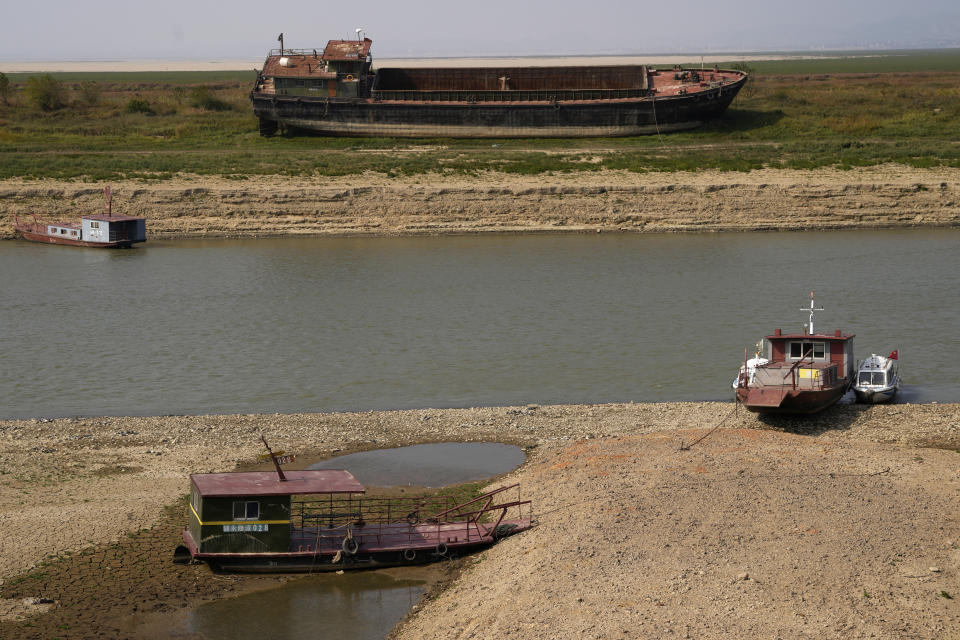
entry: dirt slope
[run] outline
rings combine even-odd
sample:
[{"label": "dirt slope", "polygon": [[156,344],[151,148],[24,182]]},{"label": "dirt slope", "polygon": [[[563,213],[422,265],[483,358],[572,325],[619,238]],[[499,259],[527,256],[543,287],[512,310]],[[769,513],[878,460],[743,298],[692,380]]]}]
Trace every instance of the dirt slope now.
[{"label": "dirt slope", "polygon": [[[345,178],[254,178],[242,181],[190,176],[157,183],[134,182],[114,184],[115,212],[147,217],[148,236],[377,235],[539,231],[625,231],[636,232],[862,228],[960,225],[960,169],[911,169],[895,165],[846,171],[828,169],[806,171],[766,170],[743,173],[709,171],[641,174],[613,171],[528,177],[493,174],[471,177],[432,175],[391,179],[377,173]],[[12,235],[12,215],[34,213],[66,219],[103,208],[102,185],[49,181],[0,181],[0,238]]]},{"label": "dirt slope", "polygon": [[703,432],[672,432],[585,441],[547,448],[520,477],[542,514],[539,527],[494,547],[451,589],[417,613],[398,636],[402,638],[943,638],[960,636],[960,607],[944,593],[960,598],[960,520],[956,514],[960,482],[957,452],[838,442],[779,432],[739,430],[719,431],[687,452],[678,448]]}]

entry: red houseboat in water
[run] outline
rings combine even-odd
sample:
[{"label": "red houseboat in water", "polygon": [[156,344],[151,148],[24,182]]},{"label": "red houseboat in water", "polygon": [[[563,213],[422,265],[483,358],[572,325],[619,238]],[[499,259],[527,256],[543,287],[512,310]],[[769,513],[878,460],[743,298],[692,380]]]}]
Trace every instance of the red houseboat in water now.
[{"label": "red houseboat in water", "polygon": [[112,195],[109,186],[104,191],[107,201],[106,213],[82,216],[78,222],[50,222],[39,220],[35,214],[31,220],[22,220],[15,215],[14,229],[26,240],[45,243],[100,248],[127,248],[133,244],[146,241],[145,226],[145,218],[128,216],[117,216],[112,214]]},{"label": "red houseboat in water", "polygon": [[824,310],[814,306],[813,291],[810,295],[809,324],[802,333],[786,334],[779,329],[764,338],[762,358],[751,367],[745,362],[736,384],[737,399],[750,411],[760,413],[807,414],[818,412],[836,403],[851,387],[855,374],[855,362],[853,352],[853,334],[844,334],[838,329],[832,334],[816,333],[814,329],[814,312]]}]

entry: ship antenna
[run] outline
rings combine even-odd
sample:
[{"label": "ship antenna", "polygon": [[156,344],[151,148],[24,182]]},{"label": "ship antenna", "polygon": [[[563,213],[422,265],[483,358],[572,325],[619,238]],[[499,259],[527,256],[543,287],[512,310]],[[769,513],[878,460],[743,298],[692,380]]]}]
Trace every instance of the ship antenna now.
[{"label": "ship antenna", "polygon": [[277,460],[275,455],[262,434],[261,438],[268,452],[270,457],[274,464],[280,480],[281,482],[285,482],[287,480]]},{"label": "ship antenna", "polygon": [[801,309],[801,311],[809,311],[809,334],[814,334],[814,312],[825,310],[821,307],[817,308],[814,304],[814,291],[810,291],[810,305],[809,309]]},{"label": "ship antenna", "polygon": [[112,195],[111,186],[106,186],[104,192],[104,193],[107,198],[107,215],[112,217]]}]

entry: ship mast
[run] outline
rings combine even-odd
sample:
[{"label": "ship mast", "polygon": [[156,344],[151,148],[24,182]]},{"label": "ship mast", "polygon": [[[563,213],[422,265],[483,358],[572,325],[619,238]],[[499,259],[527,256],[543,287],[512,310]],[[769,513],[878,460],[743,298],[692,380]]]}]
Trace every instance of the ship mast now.
[{"label": "ship mast", "polygon": [[810,305],[809,309],[802,308],[801,311],[809,311],[809,322],[808,333],[812,335],[816,332],[814,332],[814,312],[825,310],[821,307],[815,307],[814,302],[814,291],[810,291]]}]

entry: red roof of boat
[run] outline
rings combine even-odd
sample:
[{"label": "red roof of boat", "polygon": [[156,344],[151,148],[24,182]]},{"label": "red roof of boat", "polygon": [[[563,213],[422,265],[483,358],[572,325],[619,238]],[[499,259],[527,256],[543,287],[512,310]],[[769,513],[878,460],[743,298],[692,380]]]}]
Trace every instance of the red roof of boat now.
[{"label": "red roof of boat", "polygon": [[192,482],[197,488],[200,495],[206,497],[256,496],[293,495],[320,493],[364,493],[365,489],[349,471],[323,469],[319,470],[298,470],[284,471],[287,481],[281,481],[275,471],[238,472],[203,474],[194,474],[190,476]]},{"label": "red roof of boat", "polygon": [[83,215],[82,218],[91,220],[120,222],[140,220],[145,218],[126,216],[102,214],[92,214],[90,215]]},{"label": "red roof of boat", "polygon": [[809,340],[813,339],[820,340],[826,340],[845,341],[854,338],[856,334],[842,334],[838,329],[833,335],[823,334],[795,333],[796,334],[777,333],[765,337],[769,340],[777,340],[790,339],[795,340],[800,339]]},{"label": "red roof of boat", "polygon": [[369,37],[362,40],[330,40],[323,51],[322,58],[325,60],[338,61],[348,61],[365,60],[371,49],[372,41]]},{"label": "red roof of boat", "polygon": [[[325,79],[335,79],[338,75],[334,72],[325,72],[323,63],[319,59],[308,55],[290,55],[281,56],[272,54],[266,61],[262,74],[266,77],[307,77]],[[280,60],[285,58],[288,62],[284,65],[280,65]]]}]

